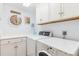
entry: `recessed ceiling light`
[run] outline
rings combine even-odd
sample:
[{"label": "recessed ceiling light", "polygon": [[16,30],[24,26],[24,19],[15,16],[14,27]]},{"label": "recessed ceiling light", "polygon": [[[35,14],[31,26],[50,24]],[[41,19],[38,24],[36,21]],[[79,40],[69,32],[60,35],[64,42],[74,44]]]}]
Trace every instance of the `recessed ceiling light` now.
[{"label": "recessed ceiling light", "polygon": [[32,4],[30,3],[23,3],[23,6],[28,7]]}]

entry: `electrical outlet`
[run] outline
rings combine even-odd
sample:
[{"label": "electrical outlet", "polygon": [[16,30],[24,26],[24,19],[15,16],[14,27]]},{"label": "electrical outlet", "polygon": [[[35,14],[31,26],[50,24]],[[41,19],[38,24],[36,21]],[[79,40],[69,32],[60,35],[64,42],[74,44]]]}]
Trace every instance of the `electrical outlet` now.
[{"label": "electrical outlet", "polygon": [[63,35],[67,35],[67,31],[63,31]]},{"label": "electrical outlet", "polygon": [[62,31],[63,39],[65,39],[67,34],[67,31]]}]

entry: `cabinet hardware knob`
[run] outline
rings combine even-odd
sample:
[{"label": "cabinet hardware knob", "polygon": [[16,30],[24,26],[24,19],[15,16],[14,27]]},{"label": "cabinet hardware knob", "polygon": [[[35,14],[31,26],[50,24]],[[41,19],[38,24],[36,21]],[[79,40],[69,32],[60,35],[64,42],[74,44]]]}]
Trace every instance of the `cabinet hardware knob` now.
[{"label": "cabinet hardware knob", "polygon": [[7,42],[10,43],[10,41]]},{"label": "cabinet hardware knob", "polygon": [[60,15],[64,14],[64,12],[58,12],[59,16]]},{"label": "cabinet hardware knob", "polygon": [[39,20],[42,21],[42,19]]},{"label": "cabinet hardware knob", "polygon": [[17,46],[13,47],[15,48],[19,47]]},{"label": "cabinet hardware knob", "polygon": [[52,49],[52,47],[48,47],[47,50]]}]

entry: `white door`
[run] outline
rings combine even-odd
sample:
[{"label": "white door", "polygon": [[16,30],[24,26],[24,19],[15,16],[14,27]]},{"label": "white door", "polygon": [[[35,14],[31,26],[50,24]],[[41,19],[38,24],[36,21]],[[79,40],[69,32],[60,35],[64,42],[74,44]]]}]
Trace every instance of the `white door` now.
[{"label": "white door", "polygon": [[46,3],[41,3],[37,5],[36,10],[36,22],[39,23],[46,22],[48,19],[48,4]]},{"label": "white door", "polygon": [[49,3],[49,21],[53,21],[60,20],[62,18],[63,14],[63,4],[59,3]]},{"label": "white door", "polygon": [[66,17],[70,17],[79,16],[79,3],[64,3],[64,15],[65,19]]},{"label": "white door", "polygon": [[26,56],[26,42],[20,42],[16,44],[16,48],[17,46],[16,50],[17,54],[15,55],[20,56]]},{"label": "white door", "polygon": [[27,42],[27,55],[30,56],[35,56],[35,41],[33,39],[29,39],[28,37]]},{"label": "white door", "polygon": [[15,56],[16,54],[14,46],[15,48],[15,44],[8,44],[6,45],[2,45],[1,48],[1,56]]}]

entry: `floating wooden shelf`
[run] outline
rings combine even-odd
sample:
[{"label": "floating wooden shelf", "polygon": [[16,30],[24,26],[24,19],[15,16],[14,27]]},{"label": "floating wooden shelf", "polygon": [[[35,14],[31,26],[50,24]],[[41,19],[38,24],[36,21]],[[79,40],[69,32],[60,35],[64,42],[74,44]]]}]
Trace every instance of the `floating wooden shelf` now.
[{"label": "floating wooden shelf", "polygon": [[75,16],[75,17],[66,18],[54,21],[50,21],[42,23],[37,24],[39,25],[43,25],[47,24],[56,23],[68,21],[77,20],[79,19],[79,16]]}]

